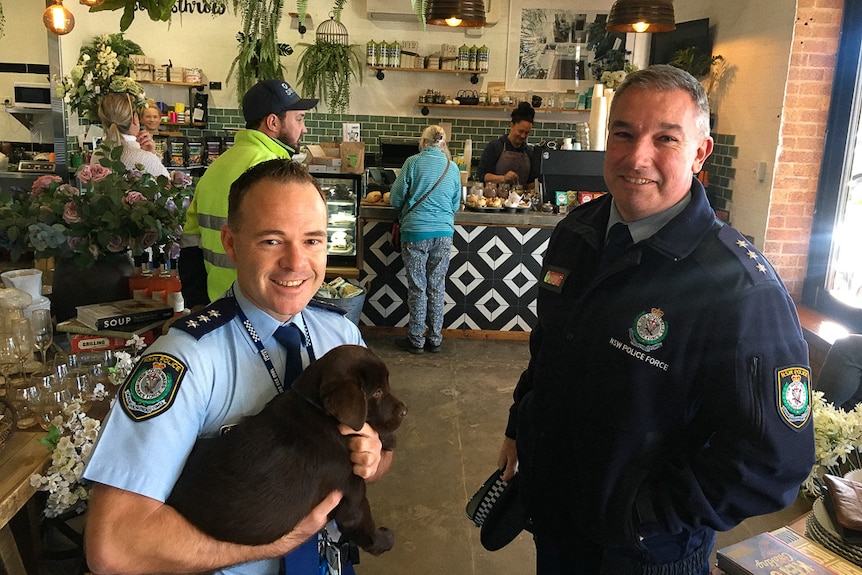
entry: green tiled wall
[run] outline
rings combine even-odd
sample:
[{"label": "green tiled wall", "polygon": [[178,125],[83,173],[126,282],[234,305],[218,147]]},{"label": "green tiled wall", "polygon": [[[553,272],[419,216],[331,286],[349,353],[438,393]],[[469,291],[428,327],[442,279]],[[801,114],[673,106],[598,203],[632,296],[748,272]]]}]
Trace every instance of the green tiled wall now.
[{"label": "green tiled wall", "polygon": [[734,162],[738,157],[739,149],[735,144],[735,135],[715,134],[713,136],[715,144],[713,151],[704,168],[709,174],[709,191],[717,208],[726,208],[728,203],[732,201],[732,186],[735,176]]}]

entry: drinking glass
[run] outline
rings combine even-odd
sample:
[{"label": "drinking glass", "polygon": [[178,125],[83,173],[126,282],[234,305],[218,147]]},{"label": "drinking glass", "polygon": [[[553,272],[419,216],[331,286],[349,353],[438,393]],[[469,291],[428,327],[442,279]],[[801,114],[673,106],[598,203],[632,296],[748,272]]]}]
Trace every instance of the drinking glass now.
[{"label": "drinking glass", "polygon": [[0,370],[4,378],[2,387],[0,385],[0,397],[7,397],[7,390],[11,389],[10,380],[10,373],[17,363],[17,355],[15,351],[15,343],[14,338],[11,333],[0,333]]},{"label": "drinking glass", "polygon": [[39,392],[36,386],[31,385],[14,388],[11,402],[16,412],[18,429],[27,429],[37,425],[37,408],[39,401]]},{"label": "drinking glass", "polygon": [[37,309],[32,312],[31,321],[34,343],[41,353],[42,361],[42,370],[45,371],[46,367],[46,354],[53,341],[53,328],[50,310],[44,309]]},{"label": "drinking glass", "polygon": [[41,397],[38,410],[39,424],[44,431],[49,431],[53,421],[57,416],[62,414],[64,407],[71,401],[72,396],[65,378],[55,373],[44,376],[40,378],[40,393]]},{"label": "drinking glass", "polygon": [[25,376],[26,370],[25,366],[27,359],[33,354],[33,335],[30,320],[27,318],[17,318],[10,321],[10,328],[15,341],[16,356],[20,364],[20,374],[23,379]]}]

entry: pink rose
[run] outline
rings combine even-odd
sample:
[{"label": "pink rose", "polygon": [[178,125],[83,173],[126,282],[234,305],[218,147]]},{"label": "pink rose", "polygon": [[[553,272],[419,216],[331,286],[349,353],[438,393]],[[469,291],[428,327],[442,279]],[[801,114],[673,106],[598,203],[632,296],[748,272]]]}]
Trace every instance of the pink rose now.
[{"label": "pink rose", "polygon": [[48,189],[52,183],[58,183],[62,182],[62,177],[55,175],[44,175],[37,178],[32,185],[31,190],[31,196],[35,196],[40,194]]},{"label": "pink rose", "polygon": [[112,170],[98,164],[88,164],[83,166],[77,173],[79,179],[84,182],[90,182],[94,183],[102,180],[112,173]]},{"label": "pink rose", "polygon": [[78,223],[82,221],[78,213],[78,207],[75,203],[70,201],[64,205],[63,216],[62,216],[64,221],[69,224]]},{"label": "pink rose", "polygon": [[173,171],[171,174],[171,185],[176,187],[185,188],[191,185],[192,181],[193,181],[191,176],[181,171]]},{"label": "pink rose", "polygon": [[115,234],[111,236],[111,237],[107,246],[108,251],[115,253],[125,251],[126,247],[126,242],[124,238]]},{"label": "pink rose", "polygon": [[154,231],[147,231],[139,240],[139,245],[145,249],[154,245],[158,239],[158,234]]},{"label": "pink rose", "polygon": [[87,246],[88,242],[88,238],[85,236],[69,236],[67,239],[67,244],[74,252],[79,253]]},{"label": "pink rose", "polygon": [[123,201],[128,204],[131,205],[141,201],[147,201],[145,196],[139,192],[133,190],[127,192],[124,197]]}]

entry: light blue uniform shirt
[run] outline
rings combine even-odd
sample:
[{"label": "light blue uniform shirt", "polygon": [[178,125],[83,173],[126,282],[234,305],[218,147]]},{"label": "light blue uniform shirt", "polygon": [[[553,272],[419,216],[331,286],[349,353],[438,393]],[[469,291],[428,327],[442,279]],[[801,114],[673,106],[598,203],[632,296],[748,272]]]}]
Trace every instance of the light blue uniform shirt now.
[{"label": "light blue uniform shirt", "polygon": [[[144,353],[163,352],[176,358],[187,370],[180,384],[173,404],[157,416],[141,421],[134,421],[116,404],[105,422],[84,474],[85,479],[140,494],[164,502],[169,495],[197,438],[218,435],[222,427],[238,423],[242,417],[258,413],[278,392],[254,343],[238,317],[234,317],[223,325],[199,338],[174,328],[154,342]],[[332,348],[345,344],[365,345],[358,328],[343,315],[336,312],[309,306],[291,320],[304,333],[308,333],[315,358],[319,358]],[[282,379],[286,359],[285,352],[272,335],[281,323],[246,299],[235,285],[236,298],[268,352]],[[220,572],[226,574],[278,574],[280,558],[233,566]],[[177,321],[202,321],[200,312]],[[304,353],[303,362],[306,368],[310,360]]]}]

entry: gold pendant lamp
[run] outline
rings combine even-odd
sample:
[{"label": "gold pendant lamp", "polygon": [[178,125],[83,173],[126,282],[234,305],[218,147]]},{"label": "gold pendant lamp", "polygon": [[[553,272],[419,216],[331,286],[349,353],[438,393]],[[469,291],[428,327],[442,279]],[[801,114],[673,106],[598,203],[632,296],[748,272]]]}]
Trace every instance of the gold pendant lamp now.
[{"label": "gold pendant lamp", "polygon": [[428,0],[428,5],[425,23],[434,25],[456,27],[484,27],[486,22],[485,9],[483,0]]},{"label": "gold pendant lamp", "polygon": [[612,7],[607,20],[606,30],[613,32],[648,32],[652,33],[672,31],[676,28],[674,10],[672,0],[616,0]]},{"label": "gold pendant lamp", "polygon": [[75,21],[73,14],[62,4],[62,0],[54,0],[54,4],[50,5],[43,13],[43,22],[47,29],[57,35],[63,35],[71,32],[74,27]]}]

